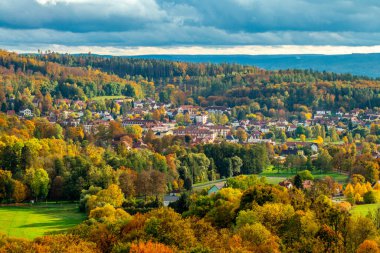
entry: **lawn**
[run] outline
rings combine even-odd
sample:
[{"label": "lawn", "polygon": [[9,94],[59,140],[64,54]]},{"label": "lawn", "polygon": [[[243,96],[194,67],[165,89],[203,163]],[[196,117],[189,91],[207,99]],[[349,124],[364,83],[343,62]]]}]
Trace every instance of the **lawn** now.
[{"label": "lawn", "polygon": [[[193,190],[198,191],[210,188],[217,183],[223,182],[227,180],[225,179],[220,179],[218,180],[201,183],[198,183],[193,185]],[[286,177],[269,177],[265,176],[266,178],[267,183],[272,184],[277,184],[282,181],[286,179]],[[255,176],[261,177],[261,175],[257,175]]]},{"label": "lawn", "polygon": [[126,96],[122,96],[122,95],[120,96],[99,96],[91,98],[91,100],[98,101],[102,100],[117,99],[122,99],[126,98]]},{"label": "lawn", "polygon": [[285,180],[287,178],[285,177],[269,177],[265,176],[266,178],[267,183],[276,185]]},{"label": "lawn", "polygon": [[[268,178],[275,177],[288,178],[296,175],[296,172],[294,171],[289,171],[281,170],[278,172],[277,170],[273,169],[274,170],[268,169],[259,174],[261,175],[259,176],[264,176]],[[326,176],[330,176],[331,177],[336,181],[341,183],[345,183],[347,181],[348,177],[349,176],[336,172],[321,173],[319,172],[312,172],[313,175],[315,179],[320,179]]]},{"label": "lawn", "polygon": [[61,232],[82,222],[86,218],[85,214],[79,212],[77,204],[66,203],[64,204],[42,204],[34,206],[12,206],[0,207],[0,232],[12,237],[26,238],[30,239],[50,233]]},{"label": "lawn", "polygon": [[371,211],[373,212],[378,208],[380,208],[380,203],[376,203],[378,204],[370,204],[356,205],[352,208],[351,213],[352,214],[355,216],[355,215],[359,215],[366,216],[370,210]]},{"label": "lawn", "polygon": [[207,182],[199,183],[193,185],[193,190],[200,190],[212,187],[214,184],[226,181],[226,179],[220,179],[218,180],[211,181]]}]

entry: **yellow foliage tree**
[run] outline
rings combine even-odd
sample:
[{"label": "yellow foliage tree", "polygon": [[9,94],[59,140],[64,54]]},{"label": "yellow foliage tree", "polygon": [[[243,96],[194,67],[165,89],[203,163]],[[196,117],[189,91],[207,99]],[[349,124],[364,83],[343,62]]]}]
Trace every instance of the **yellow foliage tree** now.
[{"label": "yellow foliage tree", "polygon": [[114,222],[118,220],[122,220],[124,221],[130,219],[131,219],[131,215],[130,215],[122,209],[120,208],[116,208],[109,204],[104,205],[106,206],[101,207],[97,207],[94,209],[90,211],[89,218],[93,218],[97,220],[103,220],[109,222]]},{"label": "yellow foliage tree", "polygon": [[378,182],[377,181],[373,188],[375,190],[380,190],[380,183]]},{"label": "yellow foliage tree", "polygon": [[354,189],[351,183],[348,183],[344,191],[344,195],[347,196],[351,194],[352,196],[355,192]]},{"label": "yellow foliage tree", "polygon": [[367,192],[373,190],[371,185],[368,181],[365,185],[365,186],[367,190]]},{"label": "yellow foliage tree", "polygon": [[354,197],[355,203],[357,203],[360,202],[358,203],[363,202],[363,197],[358,193],[356,193]]},{"label": "yellow foliage tree", "polygon": [[324,141],[322,137],[320,136],[319,135],[315,141],[317,144],[322,144]]},{"label": "yellow foliage tree", "polygon": [[88,211],[90,211],[95,208],[98,207],[104,206],[107,204],[109,204],[115,207],[120,207],[122,204],[124,200],[124,195],[122,191],[119,186],[115,184],[111,184],[108,188],[100,191],[95,195],[90,196],[88,200],[87,201]]}]

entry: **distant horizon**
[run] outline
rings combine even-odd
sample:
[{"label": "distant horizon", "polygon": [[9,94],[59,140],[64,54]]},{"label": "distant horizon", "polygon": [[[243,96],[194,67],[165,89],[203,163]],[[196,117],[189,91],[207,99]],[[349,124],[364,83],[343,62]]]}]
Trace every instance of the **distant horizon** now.
[{"label": "distant horizon", "polygon": [[88,46],[78,46],[74,47],[61,45],[48,45],[50,46],[32,47],[23,47],[23,48],[7,46],[0,46],[5,49],[13,52],[25,54],[36,53],[40,50],[43,52],[48,51],[64,54],[86,54],[90,52],[93,54],[112,56],[139,56],[162,55],[201,55],[205,56],[210,55],[218,55],[222,56],[233,55],[240,56],[244,55],[257,56],[290,55],[341,55],[364,54],[380,54],[380,46],[319,46],[307,45],[301,46],[293,45],[271,46],[217,46],[213,47],[193,46],[163,47],[110,47]]},{"label": "distant horizon", "polygon": [[[112,57],[143,59],[150,59],[194,63],[202,63],[223,64],[221,63],[238,64],[247,66],[256,66],[268,70],[301,69],[311,69],[317,71],[325,71],[339,73],[343,74],[348,73],[358,76],[364,76],[372,78],[380,78],[380,72],[377,67],[380,60],[380,53],[376,52],[357,52],[342,54],[305,53],[303,54],[297,53],[291,54],[288,50],[287,54],[258,54],[254,55],[246,54],[187,54],[169,54],[172,52],[159,52],[162,54],[137,54],[133,55],[115,54],[113,55],[108,52],[91,52],[91,54],[97,57],[111,58]],[[86,56],[89,52],[84,51],[77,53],[69,53],[74,56],[82,55]],[[39,52],[31,53],[26,51],[25,55],[30,54],[37,55]]]}]

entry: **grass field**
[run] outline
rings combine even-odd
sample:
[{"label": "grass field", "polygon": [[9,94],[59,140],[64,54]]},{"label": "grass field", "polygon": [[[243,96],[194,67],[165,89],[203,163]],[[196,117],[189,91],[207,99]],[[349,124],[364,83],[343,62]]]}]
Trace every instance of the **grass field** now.
[{"label": "grass field", "polygon": [[85,218],[85,214],[78,211],[77,204],[50,204],[46,205],[42,204],[31,207],[30,206],[20,207],[6,206],[8,207],[0,207],[0,232],[12,237],[26,238],[30,239],[50,233],[61,232],[82,222]]},{"label": "grass field", "polygon": [[[339,173],[335,172],[323,173],[316,172],[312,172],[313,175],[315,179],[320,179],[326,176],[330,176],[331,177],[335,180],[341,183],[345,183],[347,181],[348,177],[349,176]],[[295,173],[297,172],[279,170],[281,171],[279,172],[276,170],[272,170],[268,169],[270,170],[266,170],[261,173],[260,176],[264,176],[268,178],[276,177],[287,178],[291,177],[297,174]]]},{"label": "grass field", "polygon": [[278,184],[286,179],[286,177],[270,177],[264,176],[266,177],[266,181],[270,184]]},{"label": "grass field", "polygon": [[357,205],[352,208],[351,213],[353,215],[359,215],[366,216],[370,210],[371,211],[373,212],[378,208],[380,208],[380,204],[378,203],[376,204],[369,204]]},{"label": "grass field", "polygon": [[91,100],[97,101],[109,99],[123,99],[127,97],[125,96],[99,96],[91,98]]},{"label": "grass field", "polygon": [[[211,187],[215,184],[217,183],[224,182],[227,180],[225,179],[220,179],[218,180],[201,183],[198,183],[193,185],[193,190],[199,191],[203,189],[206,189]],[[286,179],[286,177],[266,177],[266,181],[270,184],[277,184],[282,181]]]}]

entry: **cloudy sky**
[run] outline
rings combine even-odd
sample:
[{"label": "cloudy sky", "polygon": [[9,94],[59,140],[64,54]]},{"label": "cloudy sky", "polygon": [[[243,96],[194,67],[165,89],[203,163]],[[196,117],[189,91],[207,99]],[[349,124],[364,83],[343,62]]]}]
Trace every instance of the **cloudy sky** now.
[{"label": "cloudy sky", "polygon": [[156,54],[253,54],[296,53],[322,53],[326,54],[380,52],[380,1],[376,0],[171,0],[0,0],[0,48],[22,52],[35,52],[39,49],[73,53],[90,51],[94,53],[121,55]]}]

